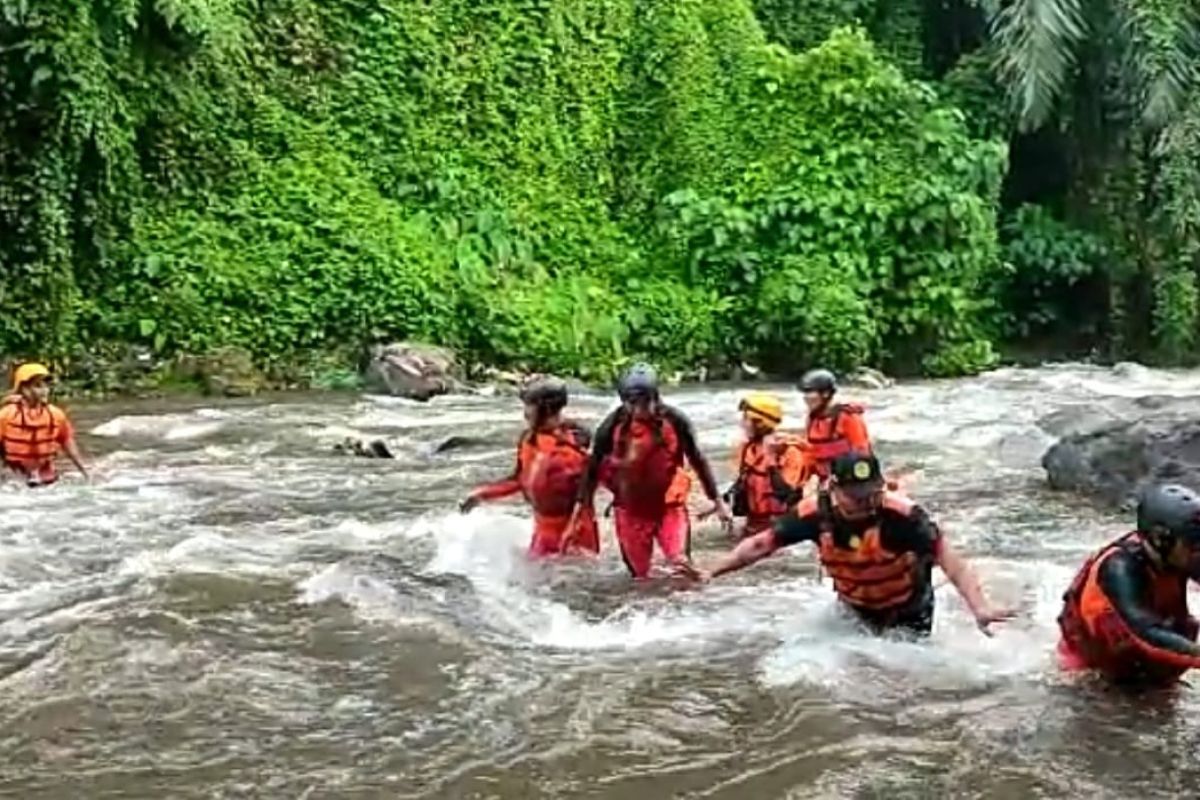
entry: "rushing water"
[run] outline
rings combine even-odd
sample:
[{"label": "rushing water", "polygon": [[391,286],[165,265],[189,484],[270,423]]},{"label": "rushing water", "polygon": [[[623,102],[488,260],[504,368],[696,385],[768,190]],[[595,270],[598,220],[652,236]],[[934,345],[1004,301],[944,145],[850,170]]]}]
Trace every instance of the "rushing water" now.
[{"label": "rushing water", "polygon": [[[523,559],[529,524],[520,505],[493,506],[463,517],[452,510],[471,484],[509,470],[521,412],[513,399],[456,397],[421,405],[387,399],[308,396],[247,404],[97,407],[76,411],[85,449],[96,455],[99,480],[32,492],[10,485],[0,488],[0,798],[695,798],[1193,796],[1200,772],[1192,757],[1200,743],[1200,695],[1186,685],[1170,694],[1132,697],[1057,674],[1052,657],[1060,594],[1085,553],[1128,522],[1044,490],[1039,458],[1051,440],[1034,422],[1052,410],[1114,397],[1200,390],[1200,375],[1144,372],[1119,377],[1104,369],[1071,366],[995,373],[967,381],[912,384],[856,395],[869,405],[869,425],[889,466],[917,469],[911,489],[970,555],[995,601],[1021,606],[1024,615],[989,639],[977,632],[960,600],[940,576],[935,634],[924,644],[863,636],[840,617],[804,546],[701,589],[664,581],[633,588],[609,540],[599,562],[533,566]],[[696,421],[704,445],[728,476],[737,391],[685,390],[670,397]],[[398,461],[337,457],[331,447],[347,435],[388,437]],[[697,527],[696,556],[703,562],[728,545],[718,526]],[[452,434],[481,437],[485,444],[435,455],[436,444]],[[595,421],[610,403],[597,396],[574,402],[576,416]]]}]

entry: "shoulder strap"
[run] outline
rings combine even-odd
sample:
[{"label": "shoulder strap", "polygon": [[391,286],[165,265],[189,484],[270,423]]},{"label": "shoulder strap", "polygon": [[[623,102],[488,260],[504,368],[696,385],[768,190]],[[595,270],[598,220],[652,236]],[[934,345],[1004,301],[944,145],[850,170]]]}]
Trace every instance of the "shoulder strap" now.
[{"label": "shoulder strap", "polygon": [[1090,556],[1079,570],[1062,597],[1065,602],[1073,602],[1079,599],[1089,578],[1099,562],[1115,551],[1121,549],[1127,549],[1132,545],[1137,544],[1138,534],[1134,531],[1106,544]]},{"label": "shoulder strap", "polygon": [[830,494],[827,488],[822,487],[818,490],[817,503],[821,528],[822,532],[832,532],[834,529],[834,517],[833,506]]}]

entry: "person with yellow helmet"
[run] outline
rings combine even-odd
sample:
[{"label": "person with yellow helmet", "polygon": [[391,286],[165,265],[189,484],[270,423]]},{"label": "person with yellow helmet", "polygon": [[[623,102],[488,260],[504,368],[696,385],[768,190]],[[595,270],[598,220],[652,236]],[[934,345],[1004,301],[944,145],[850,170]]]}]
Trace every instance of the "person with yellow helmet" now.
[{"label": "person with yellow helmet", "polygon": [[0,408],[0,453],[5,467],[20,476],[31,486],[44,486],[57,482],[58,476],[55,460],[60,451],[64,451],[84,477],[89,476],[75,440],[73,427],[64,411],[49,402],[51,373],[42,363],[24,363],[14,371],[12,393],[5,398]]},{"label": "person with yellow helmet", "polygon": [[801,439],[778,432],[784,416],[782,404],[777,396],[764,392],[755,392],[745,397],[738,406],[742,414],[741,426],[744,439],[736,448],[734,457],[736,480],[725,495],[734,515],[745,519],[741,536],[751,536],[769,528],[773,520],[786,512],[789,507],[799,501],[806,473]]}]

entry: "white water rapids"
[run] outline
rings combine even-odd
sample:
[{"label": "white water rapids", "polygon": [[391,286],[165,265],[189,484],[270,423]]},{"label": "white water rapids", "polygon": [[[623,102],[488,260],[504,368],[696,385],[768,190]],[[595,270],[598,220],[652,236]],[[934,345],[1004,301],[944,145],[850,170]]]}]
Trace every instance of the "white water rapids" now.
[{"label": "white water rapids", "polygon": [[[910,489],[974,563],[993,599],[1022,608],[1021,618],[984,638],[940,574],[935,632],[927,643],[868,637],[842,619],[805,546],[700,589],[665,580],[639,590],[630,585],[604,521],[605,550],[598,562],[530,564],[523,558],[530,522],[520,504],[495,505],[460,517],[455,503],[473,484],[509,471],[522,411],[512,398],[450,397],[425,405],[382,398],[309,395],[249,403],[136,403],[74,410],[100,477],[92,486],[70,479],[47,491],[0,486],[0,798],[695,798],[1189,796],[1200,780],[1192,755],[1200,743],[1200,695],[1188,685],[1167,696],[1127,697],[1057,673],[1052,655],[1061,594],[1086,553],[1129,526],[1129,518],[1047,490],[1039,459],[1053,440],[1035,422],[1053,411],[1131,396],[1198,393],[1200,375],[1067,365],[847,394],[868,406],[867,422],[887,467],[915,469]],[[668,394],[693,420],[724,481],[728,478],[741,388],[694,388]],[[333,446],[347,436],[387,438],[399,458],[387,462],[334,455]],[[703,563],[729,545],[716,525],[698,525],[693,553]],[[576,398],[572,413],[592,424],[612,405],[609,397]],[[482,444],[436,455],[436,444],[451,435],[477,437]],[[784,388],[787,409],[800,413],[800,397]]]}]

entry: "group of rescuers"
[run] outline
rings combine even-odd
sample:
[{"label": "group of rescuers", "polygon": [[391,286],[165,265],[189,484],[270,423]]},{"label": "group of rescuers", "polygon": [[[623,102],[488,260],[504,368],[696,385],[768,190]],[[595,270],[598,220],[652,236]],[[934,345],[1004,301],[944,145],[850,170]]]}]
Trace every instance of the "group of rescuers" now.
[{"label": "group of rescuers", "polygon": [[[736,480],[723,494],[683,412],[663,402],[654,368],[641,364],[630,368],[618,381],[619,404],[594,433],[564,416],[569,391],[560,379],[534,377],[521,391],[528,426],[518,441],[515,469],[508,478],[476,488],[460,505],[464,513],[483,502],[521,494],[533,509],[534,527],[529,553],[536,558],[600,551],[594,496],[601,485],[612,493],[616,539],[628,570],[637,580],[650,576],[655,543],[677,574],[703,582],[737,571],[791,545],[811,541],[842,605],[872,631],[901,630],[924,636],[931,630],[934,610],[933,565],[943,569],[983,630],[1016,614],[989,604],[970,565],[953,549],[937,523],[882,474],[859,406],[835,402],[836,378],[827,370],[809,371],[799,384],[809,414],[803,434],[782,433],[783,410],[779,397],[757,391],[740,402],[744,440],[736,450]],[[1183,486],[1155,484],[1143,489],[1137,505],[1135,529],[1102,547],[1085,562],[1064,595],[1058,658],[1064,669],[1096,671],[1117,682],[1169,684],[1200,664],[1199,623],[1188,613],[1187,581],[1200,579],[1200,496]],[[27,363],[14,370],[12,392],[0,397],[0,454],[7,472],[34,488],[57,483],[56,458],[63,452],[87,478],[69,417],[50,401],[52,374],[43,364]],[[691,563],[688,500],[693,473],[713,506],[701,516],[716,515],[730,530],[740,517],[739,542],[731,551],[703,569]]]},{"label": "group of rescuers", "polygon": [[[756,391],[740,401],[743,439],[734,454],[736,480],[722,493],[685,414],[662,401],[655,369],[640,363],[623,374],[617,386],[620,405],[601,422],[595,434],[564,416],[569,391],[560,379],[534,377],[520,393],[528,425],[518,441],[515,469],[508,478],[478,487],[460,505],[465,513],[484,502],[521,494],[533,510],[534,527],[529,554],[535,558],[599,552],[601,546],[593,498],[600,485],[612,493],[615,536],[624,561],[635,580],[650,576],[655,542],[675,574],[703,582],[743,569],[790,545],[811,542],[842,606],[872,632],[897,631],[923,636],[931,631],[935,601],[931,570],[938,565],[961,595],[982,631],[1017,614],[989,603],[970,564],[953,548],[936,522],[883,474],[867,431],[862,406],[836,402],[837,378],[827,370],[812,370],[799,382],[808,414],[803,433],[782,432],[783,408],[778,396]],[[1087,560],[1064,595],[1057,660],[1066,671],[1092,670],[1120,683],[1169,684],[1200,663],[1199,624],[1188,612],[1187,580],[1200,580],[1200,495],[1182,486],[1154,484],[1141,491],[1135,529],[1104,546]],[[732,550],[702,568],[691,562],[688,498],[694,475],[712,506],[700,518],[715,515],[739,538]]]}]

